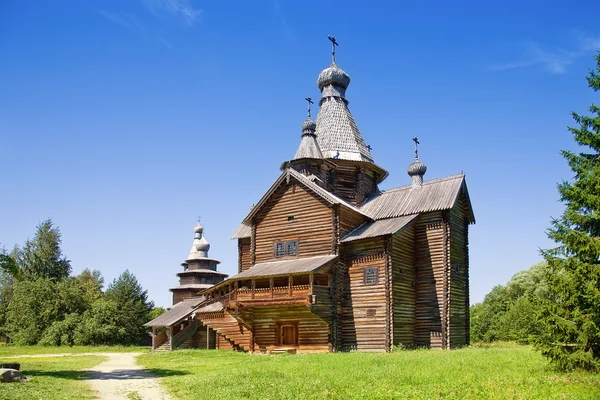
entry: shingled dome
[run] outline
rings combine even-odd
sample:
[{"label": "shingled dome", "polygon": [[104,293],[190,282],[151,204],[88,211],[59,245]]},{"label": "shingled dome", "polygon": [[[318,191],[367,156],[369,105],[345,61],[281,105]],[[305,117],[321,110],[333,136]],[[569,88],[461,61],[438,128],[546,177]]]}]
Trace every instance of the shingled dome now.
[{"label": "shingled dome", "polygon": [[329,67],[323,70],[319,75],[317,81],[317,85],[321,91],[325,86],[329,85],[333,85],[341,87],[345,89],[349,86],[350,80],[350,76],[344,71],[340,68],[333,62]]}]

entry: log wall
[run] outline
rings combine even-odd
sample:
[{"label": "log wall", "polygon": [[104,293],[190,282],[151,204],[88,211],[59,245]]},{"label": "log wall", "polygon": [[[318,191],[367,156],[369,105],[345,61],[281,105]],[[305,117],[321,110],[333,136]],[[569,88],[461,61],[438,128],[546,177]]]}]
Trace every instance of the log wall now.
[{"label": "log wall", "polygon": [[252,321],[255,351],[268,352],[278,346],[278,341],[277,322],[298,322],[298,343],[297,348],[299,352],[329,351],[329,324],[314,314],[305,306],[266,306],[264,307],[255,307],[253,310]]},{"label": "log wall", "polygon": [[[333,229],[332,218],[332,209],[322,200],[315,195],[309,193],[300,185],[292,183],[284,185],[275,192],[264,206],[260,213],[255,218],[255,263],[275,260],[274,248],[276,242],[291,240],[298,240],[297,255],[287,258],[305,257],[330,254],[332,246]],[[289,221],[287,217],[293,217],[293,220]],[[278,256],[278,260],[286,258]]]},{"label": "log wall", "polygon": [[415,228],[411,227],[400,233],[392,236],[391,256],[392,262],[392,292],[393,314],[393,345],[402,345],[408,347],[414,346],[415,342],[415,320],[416,280],[415,257]]},{"label": "log wall", "polygon": [[[354,242],[343,250],[346,255],[346,271],[343,284],[341,303],[341,349],[347,351],[351,350],[382,351],[388,351],[389,332],[388,309],[386,290],[386,257],[383,237]],[[377,268],[377,284],[365,284],[365,268]]]},{"label": "log wall", "polygon": [[450,257],[451,269],[449,287],[449,329],[448,346],[452,348],[464,346],[469,344],[469,298],[468,275],[468,224],[466,218],[465,201],[461,196],[449,214],[450,222]]},{"label": "log wall", "polygon": [[366,197],[377,191],[377,186],[375,178],[372,173],[360,167],[354,162],[350,162],[343,160],[335,160],[336,167],[329,182],[334,188],[334,194],[351,203],[359,206],[363,204]]},{"label": "log wall", "polygon": [[420,216],[415,226],[415,243],[416,281],[415,322],[415,345],[420,346],[438,348],[443,348],[443,323],[445,295],[444,288],[447,259],[446,242],[447,227],[441,212],[432,212]]},{"label": "log wall", "polygon": [[251,238],[243,238],[238,240],[238,274],[248,269],[252,266],[251,247]]}]

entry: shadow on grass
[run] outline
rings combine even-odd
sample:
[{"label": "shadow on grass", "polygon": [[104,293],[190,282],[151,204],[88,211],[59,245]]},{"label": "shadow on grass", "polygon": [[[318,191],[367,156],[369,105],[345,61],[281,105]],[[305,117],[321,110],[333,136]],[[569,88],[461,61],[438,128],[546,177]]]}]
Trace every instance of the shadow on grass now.
[{"label": "shadow on grass", "polygon": [[46,376],[55,378],[77,380],[127,380],[144,379],[160,377],[188,375],[188,372],[179,371],[164,369],[151,369],[147,370],[133,369],[125,369],[108,372],[92,371],[72,371],[68,370],[62,371],[49,371],[27,370],[22,371],[25,376],[29,379],[42,376]]}]

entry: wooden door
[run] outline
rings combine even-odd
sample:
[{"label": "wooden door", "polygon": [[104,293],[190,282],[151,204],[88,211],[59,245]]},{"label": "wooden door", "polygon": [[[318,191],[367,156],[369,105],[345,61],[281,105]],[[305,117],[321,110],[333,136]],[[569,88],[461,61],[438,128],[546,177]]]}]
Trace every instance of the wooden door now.
[{"label": "wooden door", "polygon": [[281,326],[281,344],[284,345],[295,345],[296,343],[296,326],[292,325],[285,325]]}]

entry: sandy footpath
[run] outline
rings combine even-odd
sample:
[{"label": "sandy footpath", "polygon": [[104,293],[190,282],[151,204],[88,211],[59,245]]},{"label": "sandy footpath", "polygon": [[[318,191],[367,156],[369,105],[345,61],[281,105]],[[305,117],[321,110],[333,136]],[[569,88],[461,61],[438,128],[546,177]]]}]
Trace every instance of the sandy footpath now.
[{"label": "sandy footpath", "polygon": [[3,358],[36,358],[70,356],[77,356],[92,355],[108,357],[108,360],[101,363],[87,370],[89,376],[86,380],[90,385],[98,394],[98,399],[105,400],[132,399],[155,400],[170,400],[170,398],[159,386],[156,376],[146,371],[136,363],[135,357],[143,353],[81,353],[77,354],[44,354],[2,357]]}]

